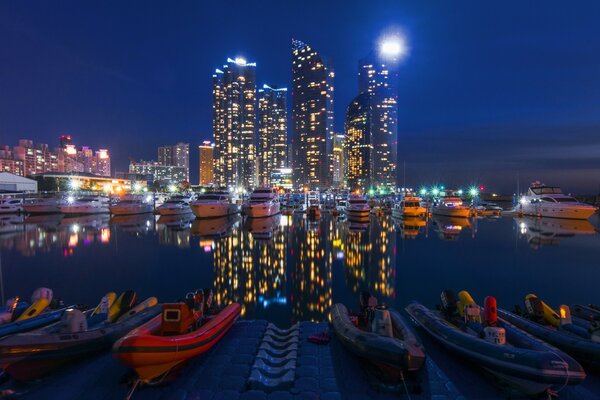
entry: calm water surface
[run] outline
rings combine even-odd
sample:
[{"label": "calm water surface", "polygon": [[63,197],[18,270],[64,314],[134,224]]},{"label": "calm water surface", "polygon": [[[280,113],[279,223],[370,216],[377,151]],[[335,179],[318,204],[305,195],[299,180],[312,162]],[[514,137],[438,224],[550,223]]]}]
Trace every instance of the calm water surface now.
[{"label": "calm water surface", "polygon": [[319,222],[309,221],[301,214],[257,220],[243,220],[239,217],[196,221],[192,214],[180,217],[160,218],[149,215],[110,219],[108,215],[69,218],[58,215],[28,217],[0,216],[1,300],[17,295],[29,297],[35,288],[45,285],[68,303],[96,304],[107,291],[137,290],[141,297],[155,295],[162,301],[172,301],[197,288],[214,287],[220,302],[238,301],[243,304],[244,318],[267,319],[283,326],[302,320],[323,320],[333,302],[343,302],[355,308],[360,290],[369,290],[381,300],[400,309],[414,299],[433,307],[442,289],[469,290],[478,302],[486,295],[496,295],[501,306],[510,307],[521,302],[525,293],[535,293],[552,305],[576,303],[600,303],[597,283],[600,276],[600,238],[597,232],[598,216],[588,221],[512,219],[507,217],[465,220],[434,217],[427,221],[393,219],[390,215],[372,216],[369,224],[355,224],[324,214]]}]

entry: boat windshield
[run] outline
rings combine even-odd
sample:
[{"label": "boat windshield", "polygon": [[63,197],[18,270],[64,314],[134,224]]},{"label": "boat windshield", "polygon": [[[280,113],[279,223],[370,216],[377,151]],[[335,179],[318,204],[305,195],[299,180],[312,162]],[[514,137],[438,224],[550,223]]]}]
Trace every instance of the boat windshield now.
[{"label": "boat windshield", "polygon": [[556,203],[555,199],[548,197],[543,197],[540,199],[544,202],[552,203]]},{"label": "boat windshield", "polygon": [[198,200],[216,200],[214,201],[223,200],[224,198],[224,196],[218,195],[203,195],[199,197]]},{"label": "boat windshield", "polygon": [[357,204],[355,205],[367,204],[367,201],[363,199],[358,199],[354,200],[350,200],[349,204]]},{"label": "boat windshield", "polygon": [[575,203],[579,202],[574,198],[572,197],[558,197],[553,199],[560,203]]},{"label": "boat windshield", "polygon": [[537,195],[548,194],[562,194],[562,190],[558,187],[547,187],[543,186],[545,187],[531,187],[530,189],[533,193]]},{"label": "boat windshield", "polygon": [[407,207],[419,207],[420,205],[420,203],[418,202],[406,202],[404,206]]}]

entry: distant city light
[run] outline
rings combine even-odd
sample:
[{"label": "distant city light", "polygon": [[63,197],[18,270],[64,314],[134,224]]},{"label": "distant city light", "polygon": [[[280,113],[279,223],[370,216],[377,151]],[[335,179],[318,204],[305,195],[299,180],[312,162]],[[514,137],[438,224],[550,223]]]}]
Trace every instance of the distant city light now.
[{"label": "distant city light", "polygon": [[137,183],[134,183],[133,188],[134,191],[140,191],[142,187],[142,186],[139,182],[135,182]]},{"label": "distant city light", "polygon": [[421,194],[419,195],[423,195],[422,196],[427,194],[427,190],[425,188],[421,188],[423,189],[420,189],[419,193]]},{"label": "distant city light", "polygon": [[469,191],[470,196],[474,197],[478,195],[479,192],[478,192],[477,188],[473,187],[474,188],[470,188]]},{"label": "distant city light", "polygon": [[387,35],[383,37],[380,41],[379,46],[379,52],[381,56],[387,58],[400,59],[404,57],[408,52],[408,47],[406,41],[404,37],[398,34],[392,35]]},{"label": "distant city light", "polygon": [[71,190],[75,190],[79,189],[80,185],[80,183],[79,181],[75,179],[71,179],[69,182],[69,186]]},{"label": "distant city light", "polygon": [[460,197],[463,193],[463,190],[461,189],[460,188],[457,192]]}]

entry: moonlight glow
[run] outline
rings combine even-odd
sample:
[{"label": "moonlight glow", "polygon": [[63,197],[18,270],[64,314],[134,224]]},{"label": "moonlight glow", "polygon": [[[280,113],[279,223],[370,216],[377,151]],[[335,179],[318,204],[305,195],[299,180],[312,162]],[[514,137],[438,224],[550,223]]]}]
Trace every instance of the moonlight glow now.
[{"label": "moonlight glow", "polygon": [[402,58],[407,54],[408,50],[407,44],[405,38],[399,35],[395,35],[391,36],[386,36],[381,39],[379,45],[379,51],[381,56],[391,58],[398,59]]}]

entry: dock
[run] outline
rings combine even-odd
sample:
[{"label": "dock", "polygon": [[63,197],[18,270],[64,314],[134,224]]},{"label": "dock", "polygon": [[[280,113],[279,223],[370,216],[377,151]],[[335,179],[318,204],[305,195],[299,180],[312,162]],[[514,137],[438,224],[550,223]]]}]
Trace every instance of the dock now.
[{"label": "dock", "polygon": [[[380,400],[403,399],[425,400],[503,399],[507,396],[475,367],[464,366],[464,361],[447,354],[444,349],[424,337],[427,356],[426,364],[416,377],[417,384],[411,382],[397,390],[388,390],[374,384],[368,367],[344,348],[334,335],[327,345],[318,345],[307,341],[310,335],[330,329],[327,323],[302,322],[288,329],[280,329],[265,321],[241,321],[237,322],[220,342],[206,354],[195,358],[172,373],[162,382],[153,386],[140,386],[131,399],[170,400],[313,400],[371,399]],[[128,393],[132,377],[131,372],[106,353],[71,366],[30,387],[17,387],[16,399],[45,399],[77,400],[124,399]],[[583,385],[565,388],[560,394],[559,399],[600,399],[600,380],[590,375]],[[512,396],[516,399],[525,397]]]}]

